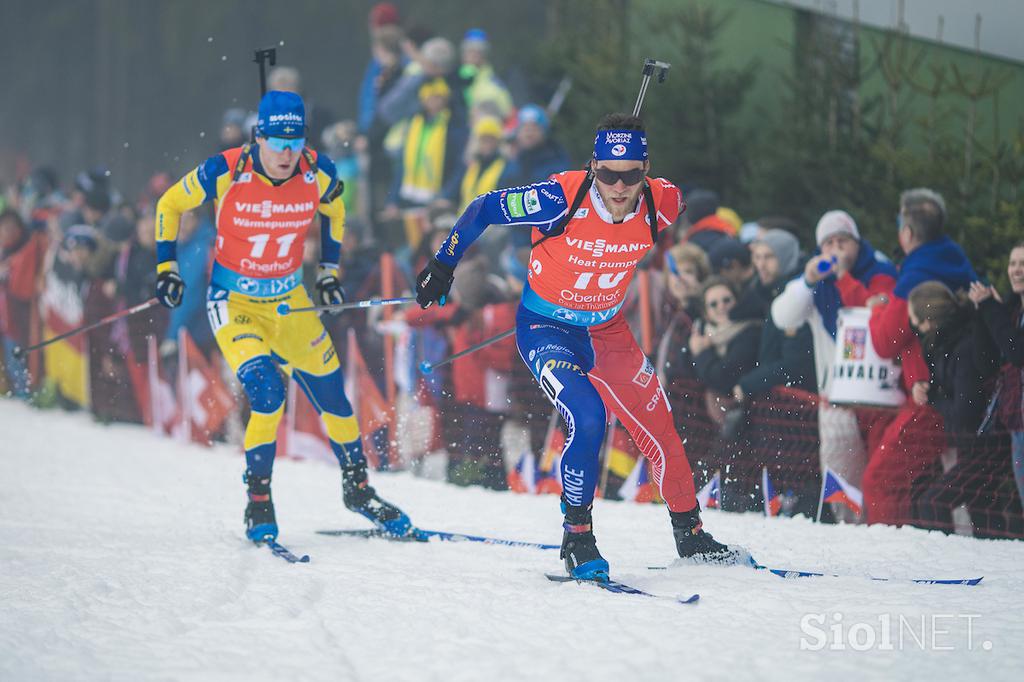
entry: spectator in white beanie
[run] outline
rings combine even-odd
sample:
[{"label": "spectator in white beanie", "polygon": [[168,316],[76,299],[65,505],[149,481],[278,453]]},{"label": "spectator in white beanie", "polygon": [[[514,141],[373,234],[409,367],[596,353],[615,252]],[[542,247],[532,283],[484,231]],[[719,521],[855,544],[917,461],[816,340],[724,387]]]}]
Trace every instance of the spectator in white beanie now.
[{"label": "spectator in white beanie", "polygon": [[[771,305],[771,313],[774,323],[781,328],[794,328],[805,322],[809,322],[812,333],[818,392],[827,397],[829,377],[835,354],[836,333],[839,309],[848,306],[871,306],[886,299],[895,287],[896,269],[885,257],[862,238],[854,218],[847,211],[833,210],[825,213],[819,220],[815,232],[818,251],[807,262],[802,276],[793,279]],[[822,465],[828,466],[856,485],[860,483],[867,460],[867,452],[859,430],[856,415],[850,410],[833,406],[823,399],[819,403],[820,456]],[[835,505],[832,512],[844,520],[855,521],[841,506]]]},{"label": "spectator in white beanie", "polygon": [[845,234],[857,241],[861,239],[856,223],[850,214],[842,210],[831,210],[821,216],[815,230],[816,244],[820,248],[827,239],[835,234]]}]

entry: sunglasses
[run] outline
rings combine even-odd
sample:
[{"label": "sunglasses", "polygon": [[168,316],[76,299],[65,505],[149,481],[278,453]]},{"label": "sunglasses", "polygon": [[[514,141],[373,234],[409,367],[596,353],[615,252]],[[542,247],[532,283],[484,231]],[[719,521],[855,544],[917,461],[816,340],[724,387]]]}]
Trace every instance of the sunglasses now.
[{"label": "sunglasses", "polygon": [[287,149],[297,152],[301,152],[305,145],[305,138],[292,138],[270,137],[263,138],[270,149],[276,152],[283,152]]},{"label": "sunglasses", "polygon": [[706,304],[709,309],[717,309],[720,305],[724,307],[725,306],[733,303],[735,299],[730,296],[718,300],[708,301]]},{"label": "sunglasses", "polygon": [[597,179],[604,184],[609,185],[614,185],[620,180],[627,186],[631,186],[639,184],[643,179],[646,171],[642,168],[636,168],[624,171],[615,171],[602,167],[597,167],[594,171]]}]

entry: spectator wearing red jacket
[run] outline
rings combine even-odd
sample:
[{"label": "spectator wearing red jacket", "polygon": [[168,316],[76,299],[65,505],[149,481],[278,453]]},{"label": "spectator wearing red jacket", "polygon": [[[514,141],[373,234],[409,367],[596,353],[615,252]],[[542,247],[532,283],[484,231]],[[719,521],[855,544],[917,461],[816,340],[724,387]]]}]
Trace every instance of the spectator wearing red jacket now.
[{"label": "spectator wearing red jacket", "polygon": [[869,523],[900,523],[910,518],[910,484],[930,466],[946,447],[942,417],[928,402],[929,374],[920,343],[910,324],[907,299],[914,287],[926,281],[940,281],[953,291],[966,290],[977,277],[962,249],[945,234],[946,208],[942,196],[930,189],[919,188],[905,191],[901,194],[898,237],[900,246],[906,256],[900,268],[893,294],[889,301],[873,309],[869,325],[872,343],[880,357],[901,360],[904,386],[911,398],[884,431],[878,444],[870,454],[863,478],[864,505]]},{"label": "spectator wearing red jacket", "polygon": [[30,379],[25,359],[15,357],[13,351],[18,346],[29,345],[32,321],[32,305],[36,292],[40,269],[46,250],[46,238],[42,231],[29,231],[20,215],[10,208],[0,213],[0,336],[2,340],[9,385],[13,394],[18,397],[27,398],[30,390]]},{"label": "spectator wearing red jacket", "polygon": [[[515,359],[516,347],[514,337],[509,337],[452,362],[451,379],[455,417],[448,426],[445,439],[449,450],[448,481],[462,485],[479,484],[491,489],[504,490],[507,486],[501,435],[504,413],[507,409],[507,384]],[[406,310],[405,321],[412,327],[432,325],[445,329],[450,340],[452,353],[458,353],[515,326],[516,305],[509,301],[500,279],[487,277],[486,257],[481,256],[463,262],[455,281],[453,301],[444,306],[433,306],[424,310]]]}]

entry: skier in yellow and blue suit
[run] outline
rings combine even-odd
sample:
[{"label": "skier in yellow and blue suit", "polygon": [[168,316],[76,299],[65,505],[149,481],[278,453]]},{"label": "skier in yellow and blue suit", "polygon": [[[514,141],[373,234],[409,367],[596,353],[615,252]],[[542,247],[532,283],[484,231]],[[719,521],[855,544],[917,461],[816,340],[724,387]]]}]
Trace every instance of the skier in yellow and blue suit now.
[{"label": "skier in yellow and blue suit", "polygon": [[341,304],[345,297],[338,275],[345,211],[332,160],[305,147],[305,107],[299,95],[270,90],[259,104],[256,143],[216,154],[183,177],[161,197],[156,210],[157,261],[157,297],[167,308],[181,305],[185,284],[177,272],[176,240],[181,214],[213,200],[215,206],[217,234],[213,269],[207,295],[208,315],[217,343],[250,399],[251,414],[245,433],[247,504],[245,515],[247,537],[256,542],[276,538],[278,530],[270,488],[278,425],[284,410],[285,388],[278,367],[286,368],[319,411],[341,469],[344,505],[373,521],[386,535],[405,536],[416,532],[405,513],[377,496],[367,482],[366,463],[358,425],[344,390],[344,381],[335,349],[319,318],[313,314],[278,314],[282,302],[293,309],[312,305],[302,282],[302,252],[307,230],[319,213],[322,250],[316,289],[319,304]]}]

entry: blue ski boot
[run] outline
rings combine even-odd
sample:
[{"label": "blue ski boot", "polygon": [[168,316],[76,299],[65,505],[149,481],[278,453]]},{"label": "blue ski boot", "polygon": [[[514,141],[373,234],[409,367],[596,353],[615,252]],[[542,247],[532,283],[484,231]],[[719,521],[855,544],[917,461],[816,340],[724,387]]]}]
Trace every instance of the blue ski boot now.
[{"label": "blue ski boot", "polygon": [[671,521],[678,554],[681,558],[697,564],[733,565],[744,561],[748,556],[744,550],[726,545],[714,540],[711,534],[703,530],[699,505],[689,512],[670,512]]},{"label": "blue ski boot", "polygon": [[247,486],[248,503],[245,512],[246,535],[251,541],[259,543],[267,539],[276,539],[278,532],[270,487],[271,480],[269,476],[259,478],[248,471],[242,477]]},{"label": "blue ski boot", "polygon": [[566,571],[571,577],[582,580],[608,581],[609,566],[598,550],[592,528],[591,506],[569,506],[563,496],[562,501],[562,509],[564,516],[564,533],[560,552],[560,556],[565,562]]},{"label": "blue ski boot", "polygon": [[398,508],[379,497],[373,487],[368,484],[365,463],[352,467],[342,467],[342,485],[343,501],[346,507],[373,522],[378,529],[387,535],[399,538],[416,535],[416,531],[407,515]]}]

